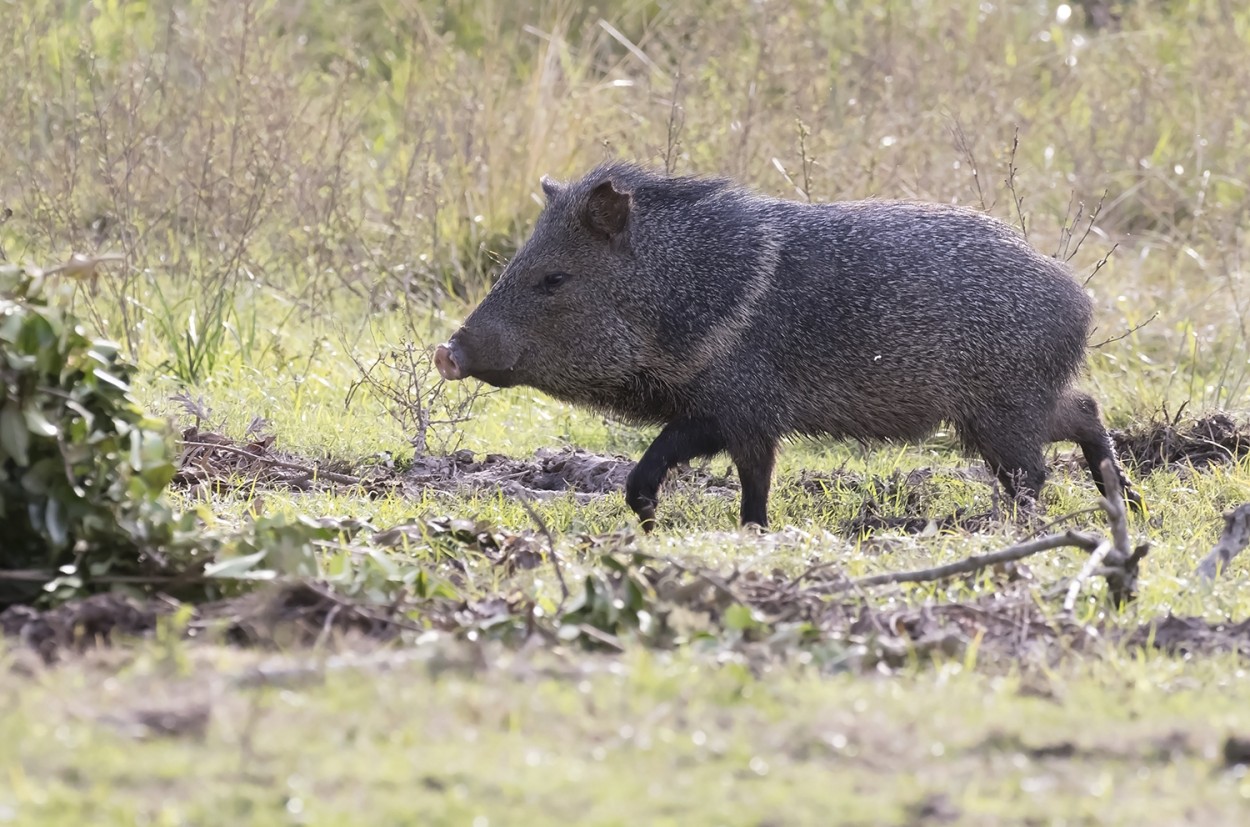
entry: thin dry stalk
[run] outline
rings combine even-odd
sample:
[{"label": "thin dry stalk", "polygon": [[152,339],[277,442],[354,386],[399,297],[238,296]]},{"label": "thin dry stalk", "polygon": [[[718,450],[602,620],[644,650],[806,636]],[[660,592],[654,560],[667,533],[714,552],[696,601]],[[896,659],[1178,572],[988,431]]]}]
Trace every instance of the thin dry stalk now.
[{"label": "thin dry stalk", "polygon": [[430,454],[431,442],[436,442],[438,450],[447,451],[459,436],[452,430],[442,431],[471,419],[471,408],[478,397],[484,394],[484,386],[479,384],[466,392],[460,388],[453,388],[441,380],[432,380],[429,368],[432,348],[409,341],[387,353],[381,353],[368,367],[355,357],[351,357],[360,372],[360,378],[351,384],[344,402],[345,409],[349,408],[361,388],[366,387],[384,402],[387,413],[407,434],[417,456]]},{"label": "thin dry stalk", "polygon": [[981,185],[979,174],[980,167],[975,156],[973,147],[958,119],[953,119],[950,129],[957,148],[963,156],[970,168],[980,207],[983,212],[989,212],[992,205],[987,205],[985,194]]},{"label": "thin dry stalk", "polygon": [[683,92],[682,86],[683,76],[679,65],[674,77],[667,125],[667,140],[665,154],[665,172],[670,175],[674,173],[681,146],[681,133],[685,123],[685,111],[681,104]]},{"label": "thin dry stalk", "polygon": [[518,497],[519,502],[530,517],[535,523],[546,540],[548,551],[548,556],[551,562],[561,590],[561,598],[556,610],[557,615],[561,612],[570,595],[569,589],[563,571],[559,555],[557,551],[554,539],[545,521],[529,503],[527,494]]},{"label": "thin dry stalk", "polygon": [[1147,319],[1131,327],[1122,333],[1112,337],[1103,340],[1095,344],[1090,345],[1091,348],[1099,348],[1126,338],[1152,322],[1158,317],[1159,313],[1157,310]]},{"label": "thin dry stalk", "polygon": [[1019,144],[1019,131],[1017,127],[1014,135],[1008,163],[1008,175],[1006,183],[1014,203],[1021,231],[1024,239],[1028,241],[1028,229],[1023,207],[1023,195],[1018,192],[1016,177],[1018,170],[1016,163],[1016,157]]}]

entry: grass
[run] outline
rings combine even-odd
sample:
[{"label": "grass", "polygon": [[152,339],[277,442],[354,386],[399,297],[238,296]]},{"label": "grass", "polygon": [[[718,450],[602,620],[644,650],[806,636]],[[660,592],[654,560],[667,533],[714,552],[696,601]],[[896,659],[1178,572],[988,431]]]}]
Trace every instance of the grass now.
[{"label": "grass", "polygon": [[[759,676],[737,661],[712,667],[697,656],[633,652],[608,662],[594,657],[451,650],[383,672],[338,672],[310,685],[231,690],[221,667],[242,670],[255,656],[200,651],[171,663],[169,652],[142,650],[86,660],[47,676],[2,679],[6,700],[0,722],[7,744],[0,807],[18,824],[116,823],[385,824],[673,823],[718,824],[914,824],[922,812],[947,813],[961,823],[1235,823],[1250,791],[1243,774],[1215,771],[1225,736],[1248,725],[1242,664],[1219,659],[1188,665],[1164,658],[1109,658],[1050,675],[979,675],[954,662],[892,676],[828,675],[803,666],[776,667]],[[161,736],[139,722],[178,710],[189,719],[205,708],[212,713],[208,727]]]},{"label": "grass", "polygon": [[[54,262],[74,253],[120,253],[125,261],[73,299],[96,332],[119,339],[143,370],[136,392],[151,410],[188,424],[188,399],[209,409],[203,425],[239,438],[257,417],[282,451],[355,465],[410,461],[412,434],[376,387],[351,392],[365,366],[407,340],[421,347],[442,339],[483,294],[538,214],[539,175],[573,176],[607,154],[684,172],[729,174],[765,192],[803,199],[911,197],[976,205],[1024,227],[1037,248],[1071,257],[1096,301],[1098,328],[1085,383],[1116,427],[1215,408],[1246,413],[1250,158],[1250,12],[1219,0],[1121,4],[1118,28],[1088,26],[1090,4],[989,4],[965,0],[751,3],[536,0],[341,0],[333,4],[1,1],[0,70],[19,81],[0,88],[0,237],[6,258]],[[437,638],[406,649],[412,659],[250,689],[237,678],[262,661],[290,664],[329,655],[319,647],[260,652],[182,640],[170,631],[41,667],[15,646],[0,658],[0,823],[303,824],[923,823],[951,813],[958,823],[1237,823],[1250,790],[1243,770],[1222,768],[1223,739],[1249,730],[1243,660],[1230,656],[1172,656],[1110,643],[1041,659],[963,655],[893,668],[833,668],[798,647],[763,657],[730,645],[655,651],[627,639],[621,655]],[[736,497],[673,486],[661,505],[662,529],[640,547],[717,569],[796,574],[821,559],[852,576],[935,565],[1011,544],[1021,532],[1007,524],[976,535],[849,537],[841,529],[871,495],[886,514],[988,508],[990,489],[952,473],[969,463],[941,433],[917,447],[797,443],[783,449],[771,510],[778,531],[761,539],[735,530]],[[1091,595],[1077,617],[1116,634],[1170,613],[1238,621],[1250,616],[1250,589],[1240,567],[1208,590],[1193,583],[1193,566],[1217,538],[1222,510],[1250,499],[1250,466],[1244,461],[1201,471],[1160,471],[1138,481],[1152,514],[1132,531],[1152,544],[1137,603],[1115,611]],[[469,421],[433,427],[434,447],[525,457],[564,445],[637,457],[653,436],[518,388],[473,400]],[[243,487],[200,503],[223,523],[244,522],[262,499],[265,514],[356,516],[382,528],[442,515],[479,518],[512,533],[534,527],[525,506],[501,492],[368,497],[352,490],[301,493]],[[536,504],[577,584],[591,563],[573,552],[579,537],[634,527],[618,492],[583,503],[563,495]],[[990,575],[973,581],[885,590],[868,602],[877,610],[913,609],[978,598],[1007,586]],[[547,567],[502,578],[465,556],[469,600],[506,592],[552,602],[559,590]],[[1060,446],[1045,499],[1051,515],[1088,507],[1094,490]],[[1081,556],[1062,550],[1027,562],[1038,595],[1076,572]],[[803,485],[845,470],[878,486]],[[154,711],[176,713],[165,736],[139,725]],[[422,545],[395,564],[425,566],[437,553]],[[328,649],[363,653],[377,644],[347,639]],[[423,400],[441,391],[428,374],[415,376]],[[904,475],[922,467],[937,474],[913,486]]]}]

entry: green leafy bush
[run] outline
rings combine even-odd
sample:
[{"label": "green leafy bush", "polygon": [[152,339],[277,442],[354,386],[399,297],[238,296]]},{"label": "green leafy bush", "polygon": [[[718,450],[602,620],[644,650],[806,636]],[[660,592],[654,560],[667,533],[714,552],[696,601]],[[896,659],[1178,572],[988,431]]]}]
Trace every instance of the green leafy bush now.
[{"label": "green leafy bush", "polygon": [[64,309],[75,287],[71,277],[94,276],[95,261],[78,260],[51,270],[0,264],[0,478],[0,606],[40,599],[51,603],[101,589],[158,589],[189,600],[214,599],[281,577],[324,578],[349,591],[405,585],[368,562],[380,559],[377,554],[363,554],[366,564],[344,567],[342,555],[331,554],[361,526],[298,518],[268,517],[237,526],[207,526],[198,510],[179,512],[164,497],[175,472],[171,435],[166,423],[147,416],[129,392],[134,369],[112,343],[90,338],[74,315]]},{"label": "green leafy bush", "polygon": [[90,338],[75,318],[58,305],[58,292],[73,289],[67,273],[7,265],[0,267],[0,453],[0,513],[6,533],[0,552],[0,567],[11,574],[0,586],[0,605],[44,583],[41,572],[53,571],[70,578],[64,584],[72,587],[77,576],[149,570],[176,527],[172,512],[161,498],[175,471],[166,424],[148,417],[132,397],[129,385],[133,368],[122,359],[115,344]]}]

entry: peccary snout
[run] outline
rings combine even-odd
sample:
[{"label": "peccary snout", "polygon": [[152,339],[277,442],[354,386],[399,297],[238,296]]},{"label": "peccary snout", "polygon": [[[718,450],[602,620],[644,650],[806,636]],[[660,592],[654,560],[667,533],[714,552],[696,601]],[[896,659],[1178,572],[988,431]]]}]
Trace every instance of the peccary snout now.
[{"label": "peccary snout", "polygon": [[434,356],[434,364],[442,378],[449,381],[455,381],[463,379],[466,375],[461,366],[463,358],[455,341],[451,341],[441,344],[436,348]]},{"label": "peccary snout", "polygon": [[434,355],[434,363],[441,376],[447,381],[456,381],[472,377],[498,387],[506,387],[516,384],[514,376],[515,357],[498,336],[484,335],[465,326],[461,328],[446,342],[437,346]]}]

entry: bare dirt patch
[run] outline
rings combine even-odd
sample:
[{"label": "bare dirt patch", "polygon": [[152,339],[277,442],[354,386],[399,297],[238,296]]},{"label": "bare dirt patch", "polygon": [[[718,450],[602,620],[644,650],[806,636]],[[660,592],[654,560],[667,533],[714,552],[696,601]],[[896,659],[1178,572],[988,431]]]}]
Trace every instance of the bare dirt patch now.
[{"label": "bare dirt patch", "polygon": [[[305,459],[276,450],[274,438],[252,429],[241,441],[193,426],[184,430],[174,487],[194,493],[205,491],[253,490],[262,485],[304,491],[353,485],[369,496],[395,490],[412,496],[431,490],[452,494],[471,494],[496,490],[537,500],[570,494],[581,502],[622,491],[635,459],[623,456],[603,455],[575,448],[541,449],[531,458],[514,458],[498,454],[475,455],[466,449],[446,455],[416,456],[405,469]],[[842,469],[825,472],[802,472],[795,484],[812,495],[823,496],[834,490],[852,491],[864,501],[859,513],[842,527],[846,534],[865,534],[884,529],[915,533],[942,531],[982,532],[1000,519],[995,513],[963,510],[931,516],[925,507],[927,485],[937,478],[948,477],[994,485],[993,477],[981,466],[948,469],[924,468],[882,476],[867,476]],[[1215,414],[1187,422],[1157,422],[1113,433],[1119,454],[1135,474],[1142,475],[1163,469],[1207,467],[1236,460],[1250,453],[1250,428],[1225,414]],[[739,486],[732,469],[719,475],[708,466],[684,466],[671,473],[665,488],[694,488],[713,495],[734,496]],[[1083,468],[1083,460],[1073,455],[1070,465]]]},{"label": "bare dirt patch", "polygon": [[[571,491],[581,500],[621,491],[636,461],[625,457],[601,455],[578,449],[562,448],[558,449],[539,449],[532,459],[516,459],[498,454],[488,454],[477,460],[470,451],[463,450],[448,456],[428,456],[415,459],[405,476],[405,484],[419,489],[430,488],[450,493],[470,493],[499,488],[541,499]],[[683,467],[671,474],[669,484],[691,485],[706,489],[730,490],[736,483],[702,468]]]}]

